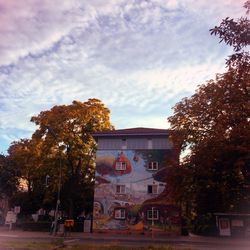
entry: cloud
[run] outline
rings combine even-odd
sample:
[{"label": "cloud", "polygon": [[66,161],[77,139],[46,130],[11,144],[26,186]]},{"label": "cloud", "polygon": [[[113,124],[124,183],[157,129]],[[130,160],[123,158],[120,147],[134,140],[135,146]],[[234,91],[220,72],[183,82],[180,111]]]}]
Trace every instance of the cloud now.
[{"label": "cloud", "polygon": [[[140,48],[140,33],[153,31],[160,32],[164,31],[161,25],[168,24],[170,29],[178,27],[181,18],[180,13],[189,13],[186,17],[186,23],[192,22],[195,16],[210,23],[216,20],[216,25],[221,18],[223,11],[228,15],[233,16],[243,12],[242,7],[244,1],[236,2],[231,0],[217,2],[208,5],[206,1],[170,1],[166,0],[148,1],[78,1],[63,1],[58,0],[50,1],[36,1],[32,0],[20,1],[9,0],[9,1],[0,0],[0,50],[1,54],[0,65],[8,65],[16,62],[21,58],[31,54],[38,54],[42,51],[50,49],[65,36],[69,35],[74,29],[78,28],[82,30],[94,28],[102,32],[112,31],[111,27],[114,29],[112,33],[120,34],[129,29],[130,32],[136,32],[140,30],[137,37],[131,38]],[[119,49],[119,41],[127,53],[131,48],[124,48],[123,37],[113,37],[117,40],[117,44],[110,43]],[[120,18],[118,23],[117,18]],[[189,15],[192,15],[191,19]]]},{"label": "cloud", "polygon": [[218,43],[218,39],[210,36],[209,29],[220,22],[223,17],[230,16],[243,13],[242,6],[244,1],[240,3],[230,0],[219,1],[213,4],[203,1],[156,0],[152,1],[135,0],[127,1],[103,1],[99,0],[85,1],[35,1],[27,0],[23,2],[11,0],[7,1],[0,0],[0,84],[1,88],[0,97],[0,138],[5,141],[22,136],[30,135],[34,129],[34,125],[29,122],[31,116],[59,104],[69,104],[75,99],[84,101],[91,97],[98,97],[111,109],[112,121],[116,127],[143,126],[164,127],[166,123],[166,117],[171,114],[171,107],[184,96],[191,94],[198,85],[215,76],[215,73],[224,71],[225,58],[232,50]]},{"label": "cloud", "polygon": [[31,53],[34,54],[39,53],[43,50],[49,49],[64,36],[68,34],[76,25],[84,27],[91,18],[91,14],[88,7],[82,7],[78,1],[61,1],[57,0],[51,1],[40,1],[26,0],[26,2],[10,0],[8,1],[0,0],[0,21],[1,25],[0,30],[0,47],[1,55],[0,64],[5,65],[17,62],[20,57],[24,57]]}]

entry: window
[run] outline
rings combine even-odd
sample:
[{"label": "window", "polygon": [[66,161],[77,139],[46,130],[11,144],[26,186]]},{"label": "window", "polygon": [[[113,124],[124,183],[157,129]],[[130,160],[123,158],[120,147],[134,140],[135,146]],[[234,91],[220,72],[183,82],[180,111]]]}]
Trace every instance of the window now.
[{"label": "window", "polygon": [[126,215],[125,213],[125,209],[117,209],[114,211],[115,219],[125,219]]},{"label": "window", "polygon": [[116,170],[126,170],[127,165],[126,162],[121,162],[123,161],[119,162],[116,162]]},{"label": "window", "polygon": [[153,149],[153,146],[152,139],[148,139],[148,149]]},{"label": "window", "polygon": [[158,170],[158,162],[156,161],[152,161],[154,162],[149,162],[148,166],[148,170]]},{"label": "window", "polygon": [[148,193],[151,194],[157,194],[158,192],[158,186],[156,185],[148,185]]},{"label": "window", "polygon": [[126,139],[122,139],[122,144],[121,148],[125,150],[126,148],[127,150],[127,140]]},{"label": "window", "polygon": [[116,185],[116,193],[121,194],[125,194],[125,185]]},{"label": "window", "polygon": [[151,208],[153,209],[147,210],[147,219],[150,220],[158,220],[159,218],[159,210],[155,209]]}]

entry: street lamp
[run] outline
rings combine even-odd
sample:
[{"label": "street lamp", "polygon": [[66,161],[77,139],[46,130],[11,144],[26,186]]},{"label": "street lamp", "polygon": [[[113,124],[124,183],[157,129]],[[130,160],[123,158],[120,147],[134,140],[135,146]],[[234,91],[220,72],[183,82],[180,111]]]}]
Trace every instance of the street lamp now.
[{"label": "street lamp", "polygon": [[60,199],[61,185],[61,179],[62,177],[61,164],[62,166],[61,161],[61,155],[59,155],[59,181],[58,186],[57,197],[56,208],[55,213],[54,228],[53,234],[54,236],[56,235],[56,231],[58,222],[58,212],[60,203]]},{"label": "street lamp", "polygon": [[[61,185],[62,173],[62,162],[60,150],[59,148],[59,178],[57,194],[57,199],[55,211],[54,218],[54,223],[53,234],[55,237],[57,228],[58,220],[58,214],[60,202]],[[47,126],[48,131],[57,141],[57,137],[55,133],[51,127]]]},{"label": "street lamp", "polygon": [[151,237],[153,238],[154,237],[153,233],[154,221],[154,210],[155,212],[154,207],[152,207],[152,211],[151,209],[152,213],[152,217],[151,226]]}]

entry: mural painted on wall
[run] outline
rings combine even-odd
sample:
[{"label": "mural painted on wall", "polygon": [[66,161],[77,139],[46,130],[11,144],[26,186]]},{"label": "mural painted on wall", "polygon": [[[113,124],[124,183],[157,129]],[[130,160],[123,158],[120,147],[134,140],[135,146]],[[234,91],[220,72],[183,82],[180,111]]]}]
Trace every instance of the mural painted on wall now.
[{"label": "mural painted on wall", "polygon": [[126,150],[122,151],[112,150],[102,150],[97,152],[96,165],[95,192],[93,217],[94,215],[94,222],[93,226],[94,230],[116,229],[117,230],[127,229],[132,230],[143,230],[153,225],[160,230],[172,229],[179,224],[180,219],[178,209],[164,199],[162,195],[165,188],[165,184],[164,180],[166,163],[165,159],[171,155],[170,150]]}]

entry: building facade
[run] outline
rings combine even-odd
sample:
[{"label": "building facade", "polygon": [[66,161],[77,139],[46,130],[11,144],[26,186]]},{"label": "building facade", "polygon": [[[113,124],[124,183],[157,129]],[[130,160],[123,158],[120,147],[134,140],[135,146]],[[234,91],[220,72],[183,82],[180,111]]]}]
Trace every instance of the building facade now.
[{"label": "building facade", "polygon": [[93,231],[114,230],[146,230],[152,227],[158,230],[178,230],[180,221],[179,210],[167,196],[167,187],[165,182],[166,172],[166,168],[170,159],[178,160],[179,155],[173,150],[173,146],[169,139],[169,131],[162,129],[138,128],[126,129],[109,131],[96,133],[93,135],[97,142],[94,206],[93,217]]}]

